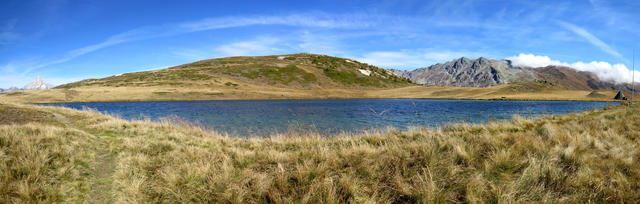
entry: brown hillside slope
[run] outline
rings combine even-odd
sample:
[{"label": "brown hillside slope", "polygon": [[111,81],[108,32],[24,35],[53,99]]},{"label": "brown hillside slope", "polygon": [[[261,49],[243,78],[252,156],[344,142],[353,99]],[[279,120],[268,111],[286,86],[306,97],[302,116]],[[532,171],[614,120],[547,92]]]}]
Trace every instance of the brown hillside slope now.
[{"label": "brown hillside slope", "polygon": [[546,66],[548,67],[535,68],[531,69],[536,73],[539,82],[544,82],[552,84],[559,88],[566,89],[589,90],[630,90],[630,88],[623,84],[616,84],[612,82],[602,81],[594,74],[590,72],[578,71],[572,68],[560,66]]}]

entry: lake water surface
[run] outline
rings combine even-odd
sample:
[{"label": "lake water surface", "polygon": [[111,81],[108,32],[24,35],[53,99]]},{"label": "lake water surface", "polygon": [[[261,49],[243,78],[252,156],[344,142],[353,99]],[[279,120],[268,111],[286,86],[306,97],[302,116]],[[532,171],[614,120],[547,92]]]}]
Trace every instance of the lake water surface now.
[{"label": "lake water surface", "polygon": [[454,122],[463,122],[482,123],[493,120],[502,120],[509,119],[516,114],[525,117],[532,117],[550,114],[564,114],[598,108],[617,104],[613,102],[538,101],[493,101],[471,100],[438,100],[416,99],[321,99],[317,100],[239,100],[217,101],[181,101],[147,102],[111,102],[44,104],[79,109],[87,107],[128,119],[146,119],[157,120],[168,117],[177,117],[203,126],[207,128],[237,136],[265,136],[275,132],[285,132],[291,128],[300,128],[317,131],[326,134],[333,134],[341,132],[356,132],[373,128],[385,128],[391,126],[401,129],[405,129],[412,126],[423,126],[434,127]]}]

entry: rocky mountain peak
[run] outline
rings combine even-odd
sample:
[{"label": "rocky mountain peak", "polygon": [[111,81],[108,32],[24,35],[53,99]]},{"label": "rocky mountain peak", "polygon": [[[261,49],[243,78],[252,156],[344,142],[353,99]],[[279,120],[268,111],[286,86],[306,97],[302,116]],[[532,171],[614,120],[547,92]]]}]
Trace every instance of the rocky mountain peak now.
[{"label": "rocky mountain peak", "polygon": [[[452,66],[455,67],[463,67],[468,65],[472,63],[472,60],[468,58],[464,57],[462,57],[458,59],[453,61],[453,62]],[[449,64],[448,62],[447,64]]]},{"label": "rocky mountain peak", "polygon": [[471,59],[462,57],[445,63],[433,65],[426,68],[422,68],[411,71],[394,71],[398,75],[410,79],[416,83],[430,85],[466,86],[483,87],[507,83],[522,78],[526,78],[529,76],[520,76],[521,70],[509,70],[511,67],[504,61],[492,60],[482,57],[475,59]]},{"label": "rocky mountain peak", "polygon": [[477,62],[479,64],[489,64],[492,62],[488,59],[483,57],[481,57],[476,60],[474,61]]},{"label": "rocky mountain peak", "polygon": [[49,89],[54,87],[54,86],[46,82],[40,77],[38,76],[35,80],[27,84],[21,88],[15,87],[11,87],[7,89],[0,89],[0,92],[4,92],[17,91],[25,90],[44,89]]},{"label": "rocky mountain peak", "polygon": [[41,89],[48,89],[53,87],[54,86],[46,82],[40,77],[38,76],[35,80],[29,83],[23,87],[24,90]]}]

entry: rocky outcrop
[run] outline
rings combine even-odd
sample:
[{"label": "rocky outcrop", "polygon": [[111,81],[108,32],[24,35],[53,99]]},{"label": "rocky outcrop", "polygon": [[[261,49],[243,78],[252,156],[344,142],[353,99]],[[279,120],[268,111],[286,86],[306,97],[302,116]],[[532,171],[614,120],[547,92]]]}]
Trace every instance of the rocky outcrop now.
[{"label": "rocky outcrop", "polygon": [[426,68],[422,68],[411,71],[395,70],[390,70],[393,74],[409,79],[415,83],[427,85],[465,86],[484,87],[515,82],[532,80],[532,78],[535,74],[530,70],[512,66],[509,60],[493,60],[482,57],[474,60],[464,57],[446,63],[433,65]]}]

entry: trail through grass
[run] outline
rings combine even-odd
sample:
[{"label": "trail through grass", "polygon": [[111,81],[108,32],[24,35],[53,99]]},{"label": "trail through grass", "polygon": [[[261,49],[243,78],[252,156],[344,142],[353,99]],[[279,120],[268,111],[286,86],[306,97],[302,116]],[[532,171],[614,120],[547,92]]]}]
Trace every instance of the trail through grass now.
[{"label": "trail through grass", "polygon": [[79,128],[84,124],[76,122],[77,124],[71,123],[69,119],[59,113],[54,112],[52,113],[57,121],[65,125],[81,131],[86,134],[91,135],[95,138],[93,151],[94,158],[93,183],[91,186],[89,196],[89,203],[110,203],[113,201],[112,197],[113,193],[112,190],[113,174],[115,171],[116,163],[114,154],[111,152],[109,138],[103,135],[98,135],[87,132],[87,128]]},{"label": "trail through grass", "polygon": [[114,200],[112,198],[113,192],[112,194],[113,173],[115,172],[116,164],[115,157],[109,149],[109,144],[102,139],[97,146],[96,153],[95,168],[94,173],[95,177],[95,181],[91,187],[91,199],[90,203],[110,203]]}]

